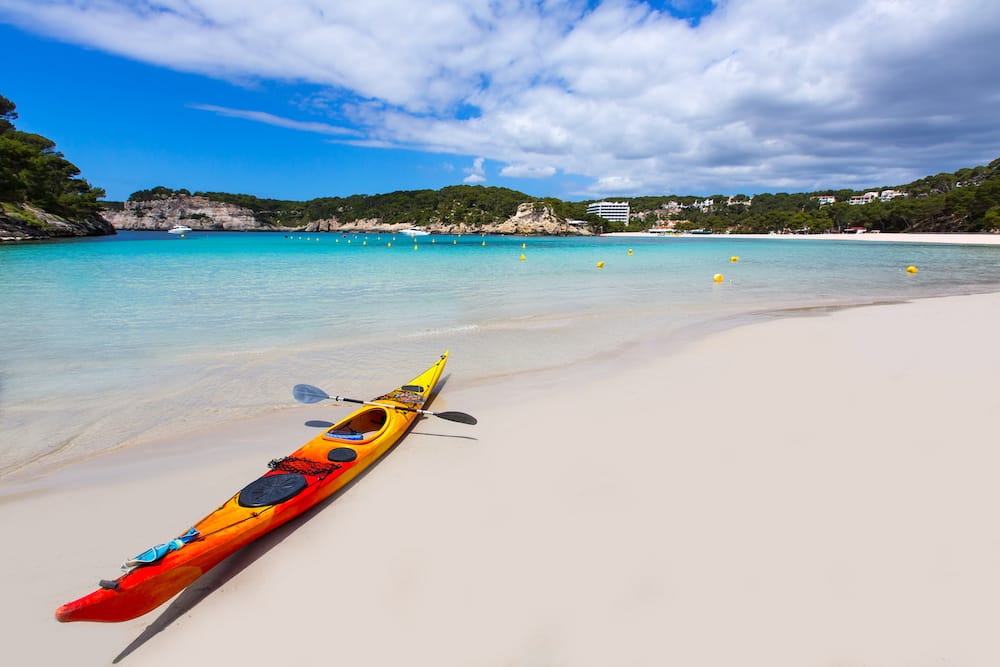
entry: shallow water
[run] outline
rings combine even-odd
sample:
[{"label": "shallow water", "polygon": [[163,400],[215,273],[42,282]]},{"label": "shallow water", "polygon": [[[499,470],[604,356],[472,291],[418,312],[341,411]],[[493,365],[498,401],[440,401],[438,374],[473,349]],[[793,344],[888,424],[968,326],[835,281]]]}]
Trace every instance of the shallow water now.
[{"label": "shallow water", "polygon": [[[656,343],[666,352],[697,333],[764,311],[911,299],[928,296],[993,291],[1000,287],[1000,247],[740,238],[587,238],[436,236],[413,240],[391,235],[192,233],[183,238],[156,232],[132,232],[113,237],[0,247],[0,476],[19,469],[39,470],[106,450],[290,405],[290,386],[305,381],[339,394],[365,398],[385,391],[423,370],[443,350],[452,349],[449,369],[456,383],[579,362],[633,345]],[[919,266],[919,274],[907,274],[907,265]]]}]

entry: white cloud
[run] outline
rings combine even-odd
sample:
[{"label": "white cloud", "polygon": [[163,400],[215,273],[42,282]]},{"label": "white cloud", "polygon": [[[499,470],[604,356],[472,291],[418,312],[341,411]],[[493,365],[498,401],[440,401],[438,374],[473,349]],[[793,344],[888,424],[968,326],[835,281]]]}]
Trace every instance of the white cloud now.
[{"label": "white cloud", "polygon": [[469,184],[481,183],[486,181],[484,166],[485,157],[477,157],[473,162],[472,166],[463,170],[467,175],[463,180],[464,183]]},{"label": "white cloud", "polygon": [[[461,155],[478,155],[506,164],[502,175],[578,174],[611,194],[667,192],[706,193],[892,184],[938,171],[984,163],[1000,155],[1000,72],[994,55],[1000,39],[1000,3],[991,0],[723,0],[695,26],[637,0],[554,2],[443,0],[431,4],[397,0],[346,3],[333,0],[159,0],[156,4],[131,0],[0,0],[0,18],[37,32],[163,66],[236,81],[277,80],[324,88],[323,100],[301,113],[316,114],[326,107],[339,124],[316,123],[314,114],[296,119],[202,105],[216,112],[301,130],[338,135],[344,119],[358,130],[358,145],[402,147]],[[672,0],[674,8],[689,11],[689,0]],[[481,183],[486,175],[473,171],[467,177]]]},{"label": "white cloud", "polygon": [[211,105],[197,104],[191,104],[191,108],[215,113],[222,116],[239,118],[290,129],[324,134],[341,135],[357,135],[357,131],[352,129],[334,126],[326,123],[299,121],[277,116],[266,112],[235,109]]},{"label": "white cloud", "polygon": [[512,178],[547,178],[553,176],[556,172],[555,167],[549,166],[537,166],[525,164],[511,164],[503,167],[500,171],[501,176]]}]

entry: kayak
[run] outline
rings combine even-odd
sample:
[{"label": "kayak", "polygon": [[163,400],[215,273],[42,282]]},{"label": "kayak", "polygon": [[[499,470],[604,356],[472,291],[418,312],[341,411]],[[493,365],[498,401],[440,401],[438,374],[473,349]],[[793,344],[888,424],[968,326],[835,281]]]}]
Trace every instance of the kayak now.
[{"label": "kayak", "polygon": [[56,609],[56,619],[62,622],[82,621],[115,622],[130,620],[151,611],[171,598],[236,551],[306,511],[343,487],[387,452],[407,431],[421,413],[439,416],[462,415],[474,423],[474,419],[462,413],[432,413],[422,408],[440,377],[448,357],[446,351],[431,367],[401,387],[370,401],[335,398],[363,405],[288,456],[269,462],[269,471],[249,484],[175,539],[152,548],[125,562],[123,575],[113,580],[101,580],[98,590]]}]

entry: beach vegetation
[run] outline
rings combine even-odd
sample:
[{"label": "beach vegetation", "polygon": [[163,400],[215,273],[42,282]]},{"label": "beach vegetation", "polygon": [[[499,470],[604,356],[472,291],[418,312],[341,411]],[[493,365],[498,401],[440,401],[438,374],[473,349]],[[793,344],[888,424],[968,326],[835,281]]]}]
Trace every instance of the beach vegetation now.
[{"label": "beach vegetation", "polygon": [[190,196],[191,192],[183,188],[175,190],[162,186],[157,186],[147,190],[140,190],[131,194],[128,201],[152,201],[169,199],[181,195]]},{"label": "beach vegetation", "polygon": [[80,176],[80,170],[57,150],[55,142],[41,135],[17,130],[14,122],[18,117],[15,103],[0,94],[0,202],[27,204],[49,213],[71,220],[89,219],[98,214],[104,205],[98,201],[105,194],[103,189],[94,187]]}]

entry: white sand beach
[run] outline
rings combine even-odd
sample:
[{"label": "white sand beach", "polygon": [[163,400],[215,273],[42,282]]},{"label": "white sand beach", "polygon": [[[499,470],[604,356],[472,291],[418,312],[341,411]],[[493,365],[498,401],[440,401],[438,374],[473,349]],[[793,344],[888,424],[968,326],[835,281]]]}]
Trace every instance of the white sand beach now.
[{"label": "white sand beach", "polygon": [[693,234],[687,233],[671,234],[644,232],[617,232],[602,234],[602,236],[613,237],[705,238],[724,239],[775,239],[798,240],[825,240],[906,243],[939,243],[965,245],[1000,245],[1000,234],[986,233],[884,233],[876,232],[866,233],[778,234]]},{"label": "white sand beach", "polygon": [[54,474],[32,485],[0,487],[0,523],[8,534],[0,558],[6,594],[0,608],[8,664],[173,666],[178,664],[257,665],[607,666],[612,665],[759,667],[956,665],[990,667],[1000,664],[1000,646],[995,639],[1000,593],[996,416],[1000,407],[999,293],[807,313],[750,324],[683,345],[661,342],[573,368],[475,383],[463,382],[462,359],[452,358],[446,383],[431,409],[467,411],[480,419],[478,427],[425,418],[386,458],[343,494],[235,555],[169,603],[134,621],[114,625],[56,623],[53,610],[115,574],[121,559],[178,533],[264,471],[267,459],[290,452],[315,433],[304,422],[343,415],[344,407],[305,406],[168,443],[116,452]]}]

